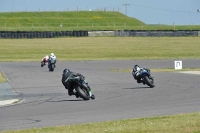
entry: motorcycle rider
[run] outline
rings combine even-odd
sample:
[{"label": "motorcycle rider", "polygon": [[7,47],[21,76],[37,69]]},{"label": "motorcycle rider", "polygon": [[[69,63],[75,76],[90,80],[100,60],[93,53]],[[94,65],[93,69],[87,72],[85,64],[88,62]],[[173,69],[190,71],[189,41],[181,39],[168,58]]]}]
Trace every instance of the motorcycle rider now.
[{"label": "motorcycle rider", "polygon": [[56,63],[56,55],[55,57],[54,53],[51,53],[49,57],[48,64],[48,68],[50,68],[50,62],[53,58],[55,61],[55,64],[54,62],[55,67],[57,66],[55,65]]},{"label": "motorcycle rider", "polygon": [[49,58],[49,56],[47,55],[43,57],[42,62],[44,62],[46,64],[48,62]]},{"label": "motorcycle rider", "polygon": [[[135,80],[137,80],[137,83],[141,83],[142,82],[140,74],[142,72],[140,71],[144,69],[147,70],[150,74],[150,70],[147,68],[143,68],[138,65],[135,65],[133,68],[132,74]],[[143,84],[144,84],[144,83],[143,82]]]},{"label": "motorcycle rider", "polygon": [[[79,97],[78,93],[73,91],[74,89],[70,82],[70,80],[75,79],[77,79],[84,80],[85,78],[82,74],[73,72],[66,68],[66,69],[63,70],[62,79],[62,84],[66,87],[64,88],[68,89],[68,94],[69,96],[74,95],[78,98]],[[92,94],[90,98],[93,99],[95,99],[95,96]],[[90,93],[92,93],[91,89],[90,88]]]}]

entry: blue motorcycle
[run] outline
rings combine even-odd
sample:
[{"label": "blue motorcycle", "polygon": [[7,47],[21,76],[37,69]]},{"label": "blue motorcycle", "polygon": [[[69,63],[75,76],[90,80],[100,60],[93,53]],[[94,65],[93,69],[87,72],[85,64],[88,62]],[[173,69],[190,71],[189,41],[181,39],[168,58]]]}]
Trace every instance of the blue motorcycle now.
[{"label": "blue motorcycle", "polygon": [[142,69],[140,73],[141,81],[142,79],[143,84],[147,84],[148,86],[152,88],[155,87],[154,80],[155,79],[151,76],[150,71],[151,70],[146,69]]}]

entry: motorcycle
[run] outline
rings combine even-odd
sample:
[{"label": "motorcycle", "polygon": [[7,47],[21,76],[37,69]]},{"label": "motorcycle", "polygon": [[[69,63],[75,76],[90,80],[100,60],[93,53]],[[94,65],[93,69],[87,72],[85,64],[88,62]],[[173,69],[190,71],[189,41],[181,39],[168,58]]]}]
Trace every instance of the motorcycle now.
[{"label": "motorcycle", "polygon": [[52,71],[53,72],[55,68],[55,63],[56,61],[53,57],[49,62],[49,71]]},{"label": "motorcycle", "polygon": [[48,64],[48,59],[47,58],[43,58],[41,62],[41,67],[42,67]]},{"label": "motorcycle", "polygon": [[74,89],[75,87],[75,91],[78,93],[79,97],[80,97],[85,100],[89,100],[91,97],[91,99],[95,99],[95,97],[92,93],[90,86],[89,86],[87,81],[86,81],[84,77],[79,76],[74,78],[69,79],[69,83],[73,86]]},{"label": "motorcycle", "polygon": [[148,86],[152,88],[155,87],[154,80],[155,79],[151,76],[150,71],[151,70],[143,69],[142,69],[140,73],[140,76],[142,80],[143,84],[147,84]]}]

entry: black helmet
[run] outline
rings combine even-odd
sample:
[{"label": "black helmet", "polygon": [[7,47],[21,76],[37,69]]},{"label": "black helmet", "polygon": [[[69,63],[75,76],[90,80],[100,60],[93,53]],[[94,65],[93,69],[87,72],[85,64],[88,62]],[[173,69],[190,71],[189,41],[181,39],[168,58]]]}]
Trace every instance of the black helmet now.
[{"label": "black helmet", "polygon": [[65,73],[72,72],[68,69],[65,69],[64,68],[63,73]]},{"label": "black helmet", "polygon": [[135,71],[139,70],[140,69],[139,65],[135,65],[133,69]]}]

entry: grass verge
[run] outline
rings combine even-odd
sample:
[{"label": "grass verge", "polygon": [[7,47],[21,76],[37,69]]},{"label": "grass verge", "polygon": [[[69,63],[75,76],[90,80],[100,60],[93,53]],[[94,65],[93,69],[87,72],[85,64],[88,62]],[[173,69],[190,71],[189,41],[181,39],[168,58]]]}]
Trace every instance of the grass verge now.
[{"label": "grass verge", "polygon": [[[200,71],[200,68],[184,68],[180,70],[176,70],[173,68],[168,68],[164,69],[160,68],[155,68],[157,69],[150,69],[152,73],[153,72],[174,72],[189,71]],[[108,71],[115,72],[132,72],[133,69],[132,68],[124,69],[118,68],[120,69],[111,69]]]},{"label": "grass verge", "polygon": [[0,83],[5,82],[7,81],[3,73],[0,71]]},{"label": "grass verge", "polygon": [[1,133],[66,133],[64,132],[71,133],[135,133],[133,132],[142,133],[172,133],[181,133],[185,132],[190,133],[195,133],[200,132],[200,113],[193,113],[191,114],[183,114],[168,116],[144,118],[136,118],[124,120],[120,120],[103,122],[94,123],[78,125],[61,126],[53,127],[49,127],[34,129],[23,130],[13,131],[5,131]]},{"label": "grass verge", "polygon": [[111,60],[119,60],[128,59],[134,60],[165,59],[191,59],[200,58],[200,51],[199,53],[200,45],[200,37],[158,37],[160,38],[152,37],[85,37],[83,38],[64,38],[42,39],[0,39],[0,61],[39,61],[47,54],[54,52],[58,60]]}]

